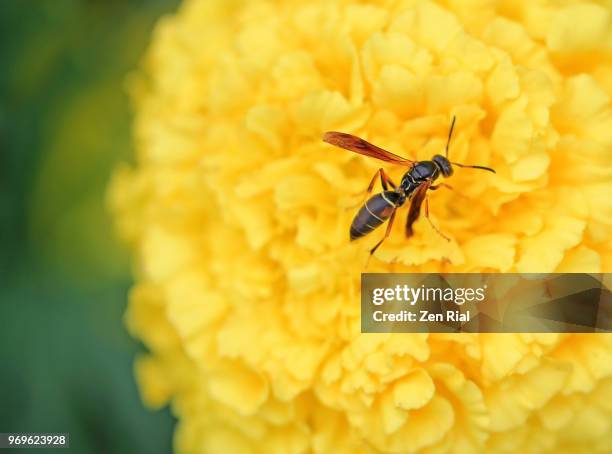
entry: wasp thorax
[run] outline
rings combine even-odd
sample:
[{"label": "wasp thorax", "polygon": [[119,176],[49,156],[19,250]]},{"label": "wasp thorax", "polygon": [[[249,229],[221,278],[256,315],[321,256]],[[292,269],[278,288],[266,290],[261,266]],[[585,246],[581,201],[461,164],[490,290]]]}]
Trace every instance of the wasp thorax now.
[{"label": "wasp thorax", "polygon": [[444,177],[448,177],[452,175],[453,174],[453,170],[450,161],[445,157],[441,155],[435,155],[432,159],[432,160],[437,166],[443,175]]}]

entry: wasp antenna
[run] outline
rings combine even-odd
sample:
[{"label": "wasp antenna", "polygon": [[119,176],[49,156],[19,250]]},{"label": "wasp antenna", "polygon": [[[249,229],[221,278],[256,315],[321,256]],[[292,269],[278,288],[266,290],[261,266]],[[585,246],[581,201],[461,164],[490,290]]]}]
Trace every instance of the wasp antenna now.
[{"label": "wasp antenna", "polygon": [[452,162],[451,163],[451,164],[462,168],[472,168],[484,170],[489,171],[493,173],[495,173],[497,172],[493,169],[488,167],[482,166],[472,165],[468,165]]},{"label": "wasp antenna", "polygon": [[449,150],[449,146],[451,138],[455,123],[456,118],[457,117],[453,116],[449,133],[445,150],[446,152],[446,158],[448,158]]}]

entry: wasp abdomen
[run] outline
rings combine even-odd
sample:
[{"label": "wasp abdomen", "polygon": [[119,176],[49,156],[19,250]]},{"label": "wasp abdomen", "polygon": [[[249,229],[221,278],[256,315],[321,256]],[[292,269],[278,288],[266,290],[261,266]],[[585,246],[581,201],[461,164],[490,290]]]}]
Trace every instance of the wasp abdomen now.
[{"label": "wasp abdomen", "polygon": [[397,203],[400,198],[399,194],[393,191],[387,191],[375,195],[366,201],[353,220],[350,229],[350,239],[354,240],[368,234],[387,220],[391,215],[397,206]]}]

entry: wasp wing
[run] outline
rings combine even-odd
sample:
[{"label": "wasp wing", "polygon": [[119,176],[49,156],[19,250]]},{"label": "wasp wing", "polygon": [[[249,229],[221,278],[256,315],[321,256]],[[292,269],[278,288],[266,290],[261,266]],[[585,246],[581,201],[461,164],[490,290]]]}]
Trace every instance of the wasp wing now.
[{"label": "wasp wing", "polygon": [[407,166],[411,166],[414,162],[414,161],[406,159],[392,153],[374,145],[356,136],[342,132],[328,131],[323,136],[323,141],[335,146],[349,150],[360,154],[378,159],[395,164]]},{"label": "wasp wing", "polygon": [[427,191],[431,185],[431,181],[428,180],[420,184],[415,190],[411,198],[411,203],[407,218],[405,233],[406,237],[411,237],[414,233],[413,228],[413,224],[419,219],[422,204],[425,199]]}]

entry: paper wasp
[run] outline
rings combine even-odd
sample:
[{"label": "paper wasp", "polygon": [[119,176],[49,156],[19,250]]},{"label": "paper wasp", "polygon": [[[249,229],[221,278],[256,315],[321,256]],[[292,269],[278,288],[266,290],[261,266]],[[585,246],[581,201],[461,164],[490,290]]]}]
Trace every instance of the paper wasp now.
[{"label": "paper wasp", "polygon": [[346,133],[330,131],[323,134],[323,140],[329,144],[390,163],[410,167],[404,175],[399,186],[395,185],[381,167],[375,174],[367,188],[367,196],[371,193],[378,176],[384,191],[369,198],[354,217],[350,229],[350,241],[363,237],[388,220],[389,222],[384,236],[370,251],[370,257],[390,234],[397,210],[409,199],[410,205],[405,230],[406,238],[413,235],[413,225],[420,215],[421,207],[425,200],[425,215],[431,225],[441,236],[450,241],[433,223],[429,217],[429,205],[426,193],[429,189],[435,190],[441,187],[453,189],[450,185],[443,183],[433,185],[434,181],[441,175],[447,178],[453,174],[452,165],[459,167],[481,169],[495,173],[494,169],[487,167],[450,162],[448,158],[449,146],[455,123],[455,117],[453,117],[445,149],[445,156],[435,154],[430,161],[417,161],[406,159],[376,146],[356,136]]}]

